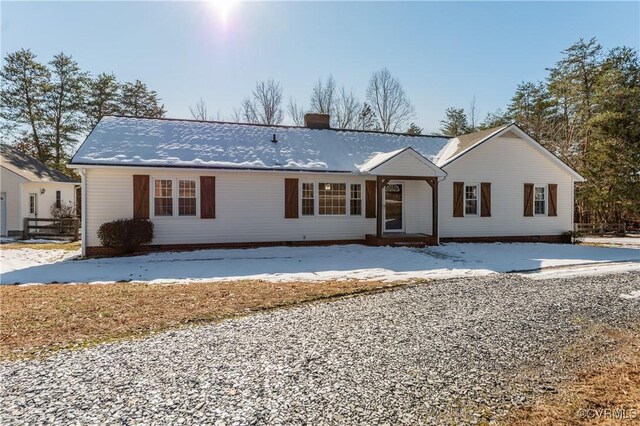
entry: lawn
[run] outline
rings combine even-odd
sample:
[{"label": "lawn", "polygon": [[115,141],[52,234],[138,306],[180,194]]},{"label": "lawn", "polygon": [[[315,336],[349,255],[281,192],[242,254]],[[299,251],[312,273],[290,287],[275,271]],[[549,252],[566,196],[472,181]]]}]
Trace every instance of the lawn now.
[{"label": "lawn", "polygon": [[55,250],[76,251],[80,249],[81,245],[80,241],[70,242],[53,241],[51,242],[42,242],[39,239],[38,242],[28,242],[16,241],[4,242],[0,244],[0,249],[5,250],[19,250],[23,249],[46,250]]},{"label": "lawn", "polygon": [[64,348],[79,348],[98,343],[130,337],[144,336],[156,332],[189,324],[203,323],[246,314],[257,311],[321,299],[378,290],[399,285],[398,283],[350,280],[339,281],[335,280],[318,283],[298,282],[279,283],[251,280],[185,284],[143,284],[121,283],[97,285],[68,285],[8,286],[0,287],[0,359],[13,359],[40,355]]},{"label": "lawn", "polygon": [[535,403],[520,409],[513,410],[504,424],[515,426],[542,425],[546,426],[565,425],[608,425],[635,424],[640,421],[640,346],[637,333],[614,330],[602,330],[612,343],[610,351],[599,348],[580,348],[591,353],[600,351],[601,364],[580,370],[573,380],[562,383],[556,392],[541,396]]}]

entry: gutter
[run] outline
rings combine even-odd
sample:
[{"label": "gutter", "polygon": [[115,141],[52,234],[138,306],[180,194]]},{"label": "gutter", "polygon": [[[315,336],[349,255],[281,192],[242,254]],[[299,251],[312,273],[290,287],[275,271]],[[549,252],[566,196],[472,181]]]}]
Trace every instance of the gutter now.
[{"label": "gutter", "polygon": [[322,169],[287,168],[283,168],[239,167],[215,166],[174,165],[140,164],[103,164],[81,163],[69,163],[68,166],[71,169],[80,169],[85,167],[94,168],[107,168],[136,169],[144,168],[153,169],[186,169],[196,171],[224,171],[247,172],[284,172],[307,173],[342,174],[357,174],[357,171]]}]

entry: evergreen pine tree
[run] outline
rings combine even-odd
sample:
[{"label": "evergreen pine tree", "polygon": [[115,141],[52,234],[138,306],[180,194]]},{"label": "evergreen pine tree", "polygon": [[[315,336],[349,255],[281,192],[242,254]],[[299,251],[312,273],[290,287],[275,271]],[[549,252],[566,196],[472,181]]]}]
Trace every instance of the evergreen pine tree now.
[{"label": "evergreen pine tree", "polygon": [[418,126],[414,123],[412,122],[406,132],[407,134],[416,135],[421,135],[424,129]]},{"label": "evergreen pine tree", "polygon": [[147,85],[139,80],[137,80],[133,83],[127,82],[122,87],[120,97],[120,114],[137,117],[163,117],[166,112],[156,92],[148,89]]},{"label": "evergreen pine tree", "polygon": [[4,139],[14,136],[16,141],[20,143],[20,148],[43,162],[47,162],[50,157],[50,152],[42,133],[45,123],[45,98],[48,90],[49,72],[47,68],[36,60],[36,56],[29,49],[22,49],[17,52],[6,54],[0,76],[1,83],[0,94],[0,117],[2,124]]},{"label": "evergreen pine tree", "polygon": [[591,140],[586,156],[584,174],[587,179],[580,187],[579,196],[588,212],[591,220],[616,222],[638,220],[640,214],[640,138],[640,63],[637,51],[629,48],[617,48],[610,51],[602,65],[602,71],[598,76],[593,86],[592,98],[593,106],[592,116],[588,124]]},{"label": "evergreen pine tree", "polygon": [[357,130],[370,130],[377,131],[381,130],[376,114],[370,106],[366,103],[364,103],[360,112],[357,119]]},{"label": "evergreen pine tree", "polygon": [[60,53],[54,57],[50,64],[50,74],[49,89],[45,98],[46,117],[45,119],[47,127],[46,133],[52,152],[52,158],[49,164],[60,170],[66,170],[67,151],[75,145],[86,130],[88,124],[84,112],[88,75],[80,70],[79,66],[70,56]]},{"label": "evergreen pine tree", "polygon": [[470,133],[470,130],[467,117],[463,108],[456,108],[452,107],[445,110],[445,119],[440,121],[441,126],[440,130],[442,134],[455,137],[463,134]]},{"label": "evergreen pine tree", "polygon": [[86,114],[92,127],[104,116],[116,114],[120,113],[120,108],[118,103],[120,86],[117,81],[116,77],[112,74],[102,73],[90,80],[87,96],[86,107]]},{"label": "evergreen pine tree", "polygon": [[491,128],[502,126],[508,124],[512,121],[509,116],[500,109],[495,110],[497,111],[487,113],[484,119],[479,126],[479,130],[485,130]]}]

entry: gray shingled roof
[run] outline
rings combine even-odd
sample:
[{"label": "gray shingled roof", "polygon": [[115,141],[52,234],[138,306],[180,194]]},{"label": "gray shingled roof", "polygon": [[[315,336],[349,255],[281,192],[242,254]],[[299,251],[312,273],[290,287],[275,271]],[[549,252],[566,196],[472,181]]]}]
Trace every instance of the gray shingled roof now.
[{"label": "gray shingled roof", "polygon": [[62,173],[47,166],[38,160],[28,155],[21,152],[14,148],[4,144],[0,144],[0,165],[10,171],[30,181],[37,182],[56,182],[73,183],[78,181]]},{"label": "gray shingled roof", "polygon": [[451,148],[446,150],[438,159],[438,164],[442,165],[448,162],[448,160],[453,158],[477,144],[487,139],[494,134],[495,134],[509,126],[510,125],[503,125],[476,132],[458,136],[451,141],[450,146]]},{"label": "gray shingled roof", "polygon": [[330,129],[314,129],[302,127],[262,125],[170,119],[158,119],[108,116],[102,118],[72,158],[70,166],[97,165],[163,167],[226,168],[269,170],[296,170],[326,172],[360,172],[359,167],[376,155],[410,147],[432,162],[449,141],[448,137]]}]

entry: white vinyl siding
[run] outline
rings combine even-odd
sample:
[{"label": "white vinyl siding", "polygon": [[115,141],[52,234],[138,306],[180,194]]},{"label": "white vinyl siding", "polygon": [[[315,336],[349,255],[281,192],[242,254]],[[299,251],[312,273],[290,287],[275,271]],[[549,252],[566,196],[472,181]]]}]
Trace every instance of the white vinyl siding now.
[{"label": "white vinyl siding", "polygon": [[[444,238],[449,237],[515,236],[557,235],[572,229],[573,211],[573,181],[571,175],[524,140],[517,138],[504,138],[500,137],[490,141],[472,150],[444,168],[448,174],[447,179],[440,183],[440,236]],[[453,183],[457,182],[491,182],[491,217],[482,217],[478,216],[461,218],[453,217]],[[554,217],[543,216],[527,217],[523,216],[523,189],[525,182],[556,182],[558,186],[558,216]]]},{"label": "white vinyl siding", "polygon": [[[39,182],[27,182],[22,185],[22,212],[25,217],[29,217],[29,194],[35,193],[37,197],[37,217],[42,218],[51,218],[51,207],[56,204],[56,194],[59,190],[61,203],[67,204],[72,203],[75,207],[75,185],[71,183]],[[19,228],[22,229],[22,223]],[[44,188],[44,193],[41,192]]]},{"label": "white vinyl siding", "polygon": [[22,207],[23,203],[21,189],[24,182],[28,181],[20,176],[0,166],[1,171],[0,180],[1,187],[0,192],[6,193],[6,221],[7,231],[17,231],[22,230]]},{"label": "white vinyl siding", "polygon": [[[216,177],[216,221],[208,221],[189,217],[153,218],[155,235],[154,244],[182,244],[248,242],[344,240],[364,240],[366,234],[376,234],[376,219],[353,215],[328,215],[302,216],[295,220],[284,218],[284,178],[295,177],[300,179],[301,188],[303,183],[314,183],[316,187],[321,182],[345,183],[348,189],[352,183],[364,185],[365,179],[361,176],[347,176],[340,174],[286,173],[235,171],[189,171],[162,169],[95,168],[87,170],[87,234],[89,246],[100,246],[96,234],[101,223],[121,218],[131,218],[133,213],[133,174],[146,174],[160,178],[185,179],[189,178],[198,180],[200,175],[211,175]],[[431,189],[425,181],[404,181],[406,232],[419,233],[431,233]],[[366,202],[363,190],[363,209]],[[150,182],[151,195],[154,183]]]}]

